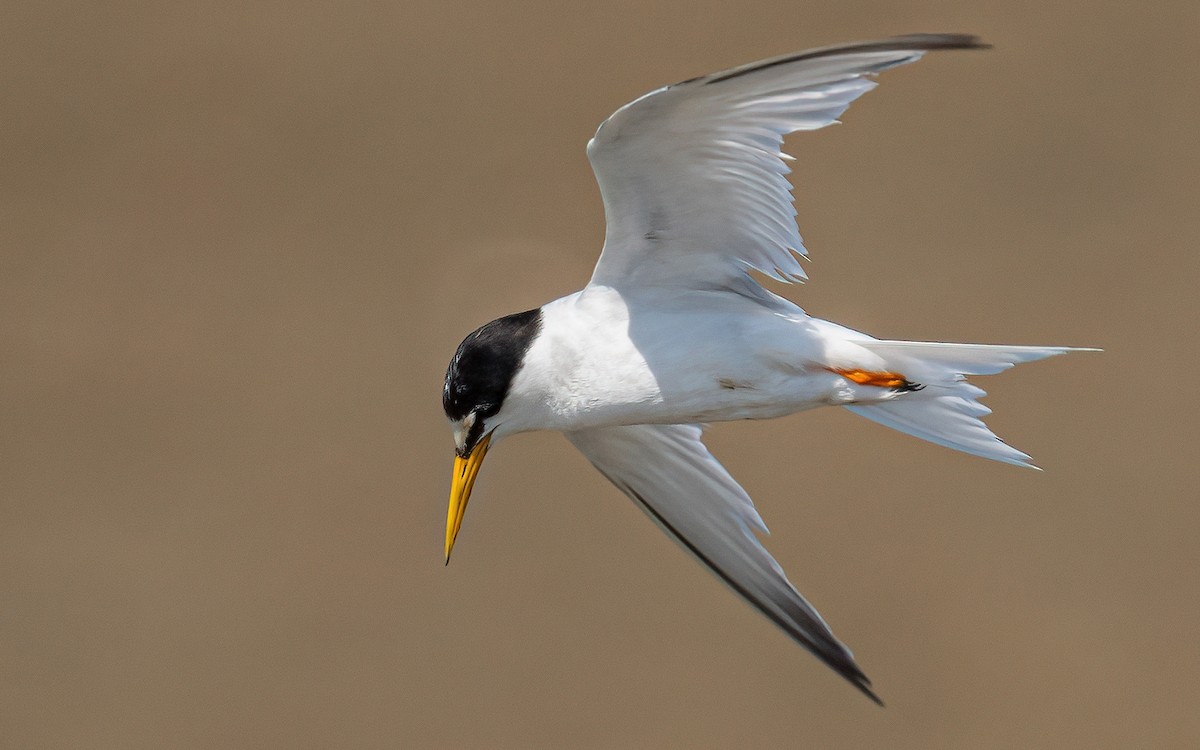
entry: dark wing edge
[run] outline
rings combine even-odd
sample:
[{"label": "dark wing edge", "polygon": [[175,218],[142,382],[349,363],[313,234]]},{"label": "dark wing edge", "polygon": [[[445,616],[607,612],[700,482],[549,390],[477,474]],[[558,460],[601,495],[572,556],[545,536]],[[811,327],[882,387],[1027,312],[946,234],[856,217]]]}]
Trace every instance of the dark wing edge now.
[{"label": "dark wing edge", "polygon": [[748,496],[700,441],[701,427],[694,425],[636,425],[599,428],[567,433],[568,438],[606,479],[631,498],[663,531],[730,588],[793,639],[880,706],[884,705],[848,648],[837,639],[820,616],[787,579],[781,568],[760,543],[754,531],[765,530]]},{"label": "dark wing edge", "polygon": [[682,82],[676,86],[693,83],[708,85],[732,79],[761,70],[801,61],[854,53],[948,50],[953,49],[989,49],[993,46],[984,42],[976,35],[955,33],[919,33],[876,40],[846,43],[817,48],[763,60]]}]

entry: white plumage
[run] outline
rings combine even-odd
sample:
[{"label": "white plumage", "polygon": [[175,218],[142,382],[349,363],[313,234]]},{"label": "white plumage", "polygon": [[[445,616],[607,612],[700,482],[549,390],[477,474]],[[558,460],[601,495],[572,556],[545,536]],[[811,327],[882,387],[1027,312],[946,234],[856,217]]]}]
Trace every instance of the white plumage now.
[{"label": "white plumage", "polygon": [[619,109],[601,125],[587,149],[603,195],[607,225],[604,249],[587,287],[534,311],[496,320],[466,337],[448,371],[443,405],[454,429],[458,456],[447,527],[447,560],[483,455],[492,443],[514,433],[538,429],[561,430],[595,467],[643,508],[673,538],[774,623],[874,699],[869,682],[811,605],[798,593],[755,535],[766,530],[750,499],[701,442],[701,422],[777,417],[824,405],[840,405],[879,423],[966,453],[1026,466],[1029,457],[997,439],[980,419],[989,410],[978,402],[984,391],[966,381],[967,375],[984,375],[1070,350],[1066,348],[884,341],[814,317],[753,281],[749,269],[788,282],[805,278],[798,259],[806,254],[794,218],[782,140],[787,133],[825,127],[875,84],[866,77],[918,59],[929,49],[983,47],[973,36],[918,35],[816,50],[757,63],[658,89]]}]

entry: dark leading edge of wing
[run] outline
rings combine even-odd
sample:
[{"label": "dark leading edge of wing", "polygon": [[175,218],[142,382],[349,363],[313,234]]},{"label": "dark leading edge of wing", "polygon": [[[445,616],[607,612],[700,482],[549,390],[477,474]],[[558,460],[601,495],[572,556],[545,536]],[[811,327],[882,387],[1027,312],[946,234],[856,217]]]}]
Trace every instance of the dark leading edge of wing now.
[{"label": "dark leading edge of wing", "polygon": [[683,82],[702,80],[705,85],[721,82],[754,72],[789,63],[851,53],[865,52],[926,51],[941,49],[988,49],[992,45],[982,42],[976,35],[960,34],[914,34],[879,40],[835,45],[769,59]]},{"label": "dark leading edge of wing", "polygon": [[850,651],[837,639],[809,602],[798,592],[758,538],[758,533],[766,531],[749,497],[703,445],[700,428],[695,425],[627,425],[569,432],[566,436],[601,474],[631,498],[663,531],[731,589],[812,654],[878,704],[883,705]]},{"label": "dark leading edge of wing", "polygon": [[[663,530],[710,570],[723,582],[757,609],[790,637],[809,651],[881,707],[885,705],[881,699],[871,688],[871,681],[858,666],[842,644],[831,637],[821,638],[826,627],[814,621],[804,612],[786,600],[776,600],[776,605],[787,609],[793,620],[789,621],[757,603],[756,597],[677,530],[649,503],[639,494],[622,483],[616,485],[627,493]],[[797,627],[795,622],[804,622],[808,624],[807,630]]]},{"label": "dark leading edge of wing", "polygon": [[796,222],[786,158],[780,150],[785,136],[793,132],[817,130],[835,122],[856,99],[875,87],[874,77],[885,70],[914,62],[930,51],[986,48],[977,37],[958,34],[921,34],[821,48],[760,61],[654,90],[621,107],[602,123],[588,145],[588,154],[604,201],[606,221],[605,246],[592,277],[593,284],[745,289],[747,268],[788,284],[806,277],[798,258],[807,256]]}]

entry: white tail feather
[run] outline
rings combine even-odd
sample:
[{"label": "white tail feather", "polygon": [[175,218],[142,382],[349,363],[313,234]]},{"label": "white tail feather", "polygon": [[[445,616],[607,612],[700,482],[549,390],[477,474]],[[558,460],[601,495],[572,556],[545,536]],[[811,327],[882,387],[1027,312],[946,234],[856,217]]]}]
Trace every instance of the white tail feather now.
[{"label": "white tail feather", "polygon": [[850,411],[881,424],[939,445],[989,459],[1036,469],[1028,455],[1002,442],[980,419],[992,411],[978,401],[986,392],[965,381],[965,375],[993,375],[1020,363],[1029,362],[1072,351],[1082,351],[1069,347],[1041,347],[871,340],[854,342],[884,358],[888,370],[901,373],[910,380],[925,387],[921,390],[904,394],[898,399],[875,404],[847,406]]}]

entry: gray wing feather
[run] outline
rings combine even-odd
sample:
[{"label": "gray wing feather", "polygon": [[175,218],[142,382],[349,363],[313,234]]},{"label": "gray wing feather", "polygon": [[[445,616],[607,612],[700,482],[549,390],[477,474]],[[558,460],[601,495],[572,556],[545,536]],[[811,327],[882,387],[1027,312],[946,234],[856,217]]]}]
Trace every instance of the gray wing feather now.
[{"label": "gray wing feather", "polygon": [[660,88],[620,108],[601,125],[587,149],[604,201],[607,226],[604,248],[591,282],[614,286],[679,284],[694,288],[730,288],[752,268],[786,283],[806,277],[797,257],[806,254],[796,223],[782,140],[787,133],[822,128],[834,122],[853,101],[876,85],[867,78],[887,69],[918,60],[927,50],[984,47],[973,35],[924,34],[817,49],[763,61]]},{"label": "gray wing feather", "polygon": [[716,460],[701,441],[701,427],[694,425],[635,425],[589,429],[567,433],[567,437],[606,478],[628,495],[669,535],[726,584],[790,636],[877,703],[882,703],[871,689],[869,680],[857,665],[851,652],[836,638],[822,618],[788,580],[780,566],[759,542],[756,533],[767,530],[748,495]]}]

